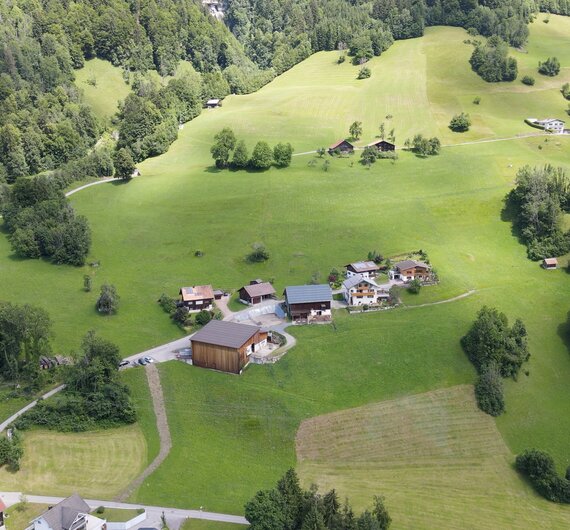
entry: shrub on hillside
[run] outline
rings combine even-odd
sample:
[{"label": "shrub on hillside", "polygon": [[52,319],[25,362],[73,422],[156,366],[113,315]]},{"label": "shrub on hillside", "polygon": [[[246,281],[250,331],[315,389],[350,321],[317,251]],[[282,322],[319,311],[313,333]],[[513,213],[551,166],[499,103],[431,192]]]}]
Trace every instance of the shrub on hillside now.
[{"label": "shrub on hillside", "polygon": [[371,71],[369,67],[363,66],[359,71],[357,78],[358,80],[369,78],[371,77]]},{"label": "shrub on hillside", "polygon": [[117,313],[120,298],[118,294],[114,285],[105,284],[102,285],[99,297],[96,303],[96,307],[97,311],[106,315]]},{"label": "shrub on hillside", "polygon": [[483,411],[492,416],[498,416],[505,411],[505,405],[503,391],[503,385],[500,374],[495,366],[490,366],[483,371],[479,376],[475,386],[475,395],[479,408]]},{"label": "shrub on hillside", "polygon": [[259,170],[265,170],[270,168],[273,163],[273,152],[269,145],[266,141],[258,141],[253,150],[249,164],[251,168]]},{"label": "shrub on hillside", "polygon": [[212,319],[212,315],[209,311],[205,310],[203,310],[196,314],[195,320],[198,325],[202,325],[203,326],[209,323]]},{"label": "shrub on hillside", "polygon": [[177,306],[177,301],[173,298],[164,293],[162,293],[158,300],[159,304],[165,312],[169,314],[173,314],[176,310]]},{"label": "shrub on hillside", "polygon": [[416,278],[410,282],[408,287],[408,291],[413,294],[419,294],[420,291],[422,287],[422,285],[421,281],[417,278]]},{"label": "shrub on hillside", "polygon": [[535,83],[535,79],[532,77],[528,75],[526,75],[522,78],[521,82],[526,85],[529,86],[533,86]]},{"label": "shrub on hillside", "polygon": [[537,492],[549,500],[560,503],[570,504],[570,481],[567,476],[563,477],[558,476],[554,461],[548,453],[534,449],[525,451],[517,456],[515,461],[515,465],[518,471],[527,477],[533,485]]},{"label": "shrub on hillside", "polygon": [[461,113],[453,116],[450,122],[449,127],[452,131],[457,132],[463,132],[468,131],[471,124],[471,120],[469,114],[461,112]]},{"label": "shrub on hillside", "polygon": [[273,158],[274,162],[277,167],[282,168],[288,167],[291,163],[293,151],[293,148],[290,143],[279,143],[274,146],[273,153]]},{"label": "shrub on hillside", "polygon": [[260,263],[268,260],[270,256],[269,253],[263,244],[259,243],[253,244],[253,249],[251,253],[246,256],[246,261],[250,263]]},{"label": "shrub on hillside", "polygon": [[488,82],[512,81],[516,79],[518,73],[517,60],[508,56],[508,46],[499,36],[493,36],[488,39],[486,44],[477,44],[471,56],[470,61],[473,70],[483,79]]},{"label": "shrub on hillside", "polygon": [[568,100],[570,100],[570,83],[566,83],[562,86],[561,91],[561,92],[564,98]]},{"label": "shrub on hillside", "polygon": [[539,62],[538,71],[540,73],[543,75],[550,76],[552,77],[558,75],[560,71],[560,64],[559,60],[555,57],[550,57],[544,62]]}]

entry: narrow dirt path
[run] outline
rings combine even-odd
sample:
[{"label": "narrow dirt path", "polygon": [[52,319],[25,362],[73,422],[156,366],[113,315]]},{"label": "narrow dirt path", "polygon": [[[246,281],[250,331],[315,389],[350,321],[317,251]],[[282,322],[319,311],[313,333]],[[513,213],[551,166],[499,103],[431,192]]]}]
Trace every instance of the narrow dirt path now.
[{"label": "narrow dirt path", "polygon": [[158,369],[155,364],[148,364],[145,370],[153,402],[153,404],[160,441],[160,451],[151,464],[135,479],[134,479],[124,491],[114,499],[117,502],[124,502],[144,481],[153,472],[161,465],[168,455],[172,446],[171,434],[169,429],[162,388]]},{"label": "narrow dirt path", "polygon": [[469,290],[467,292],[452,298],[434,302],[421,304],[417,305],[405,305],[404,307],[407,309],[425,307],[443,304],[453,302],[470,296],[476,292],[476,290]]}]

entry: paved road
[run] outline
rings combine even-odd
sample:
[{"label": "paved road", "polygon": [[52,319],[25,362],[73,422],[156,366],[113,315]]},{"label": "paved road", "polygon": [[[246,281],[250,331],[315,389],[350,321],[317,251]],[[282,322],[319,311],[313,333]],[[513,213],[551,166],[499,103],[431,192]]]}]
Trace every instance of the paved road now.
[{"label": "paved road", "polygon": [[[0,424],[0,433],[4,431],[8,426],[24,413],[32,408],[38,404],[38,398],[27,405],[11,416],[6,420]],[[46,399],[54,395],[62,390],[66,385],[62,385],[44,394],[41,398]]]},{"label": "paved road", "polygon": [[[85,499],[88,505],[92,508],[103,506],[110,508],[134,509],[143,508],[147,511],[147,519],[138,527],[152,527],[161,528],[160,521],[161,514],[164,513],[170,528],[173,530],[177,529],[186,519],[201,519],[231,523],[243,525],[248,525],[247,520],[241,516],[211,512],[199,510],[187,510],[155,506],[150,506],[139,504],[132,504],[100,500]],[[26,495],[27,501],[31,503],[37,503],[54,505],[64,499],[61,497]],[[0,492],[0,496],[4,501],[8,507],[19,502],[22,494],[19,492]]]}]

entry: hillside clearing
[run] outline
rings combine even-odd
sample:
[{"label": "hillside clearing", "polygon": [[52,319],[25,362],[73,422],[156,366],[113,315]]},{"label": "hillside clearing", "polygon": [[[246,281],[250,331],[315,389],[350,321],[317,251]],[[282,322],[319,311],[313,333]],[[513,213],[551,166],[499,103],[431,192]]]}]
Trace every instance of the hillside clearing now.
[{"label": "hillside clearing", "polygon": [[480,412],[476,407],[471,386],[458,386],[339,412],[303,421],[297,435],[298,471],[305,486],[315,482],[324,491],[334,487],[342,498],[348,496],[355,507],[362,509],[369,505],[374,495],[383,494],[396,528],[424,529],[508,529],[564,528],[570,525],[570,508],[547,502],[537,496],[512,469],[513,456],[506,446],[492,418]]}]

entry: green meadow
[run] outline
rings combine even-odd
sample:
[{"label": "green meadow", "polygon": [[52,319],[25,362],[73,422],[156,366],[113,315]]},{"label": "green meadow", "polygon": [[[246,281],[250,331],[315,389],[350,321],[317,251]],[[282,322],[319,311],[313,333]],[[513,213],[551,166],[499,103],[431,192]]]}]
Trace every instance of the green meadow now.
[{"label": "green meadow", "polygon": [[[569,309],[567,271],[544,271],[528,260],[502,208],[520,166],[551,163],[570,169],[570,138],[543,136],[443,148],[441,155],[424,160],[402,151],[398,162],[379,161],[369,170],[358,164],[358,156],[333,160],[325,172],[322,159],[310,154],[295,157],[290,168],[261,173],[220,171],[213,168],[209,150],[214,134],[227,125],[252,148],[257,140],[292,142],[297,153],[311,151],[345,136],[352,121],[363,121],[361,146],[373,140],[382,121],[395,130],[398,145],[417,132],[438,136],[446,146],[534,132],[522,122],[526,117],[561,116],[567,106],[558,89],[570,76],[570,18],[551,16],[548,25],[538,19],[531,27],[531,41],[525,51],[516,53],[521,73],[531,72],[549,55],[558,55],[564,67],[556,79],[539,78],[532,88],[516,82],[496,85],[484,83],[469,69],[467,32],[456,28],[429,28],[423,38],[397,42],[382,56],[371,61],[372,78],[356,81],[358,67],[336,63],[338,53],[317,53],[253,95],[227,97],[222,108],[207,111],[186,125],[167,154],[140,164],[143,177],[126,184],[102,184],[72,196],[73,205],[89,219],[93,232],[92,259],[100,261],[100,268],[71,268],[14,258],[5,237],[0,237],[0,279],[3,298],[38,304],[49,310],[54,322],[56,348],[64,352],[77,347],[83,334],[92,327],[119,345],[125,356],[181,336],[155,301],[163,291],[175,296],[180,286],[204,283],[227,289],[238,288],[253,277],[274,278],[278,292],[284,285],[308,282],[315,273],[324,281],[330,269],[364,257],[373,248],[388,256],[424,248],[440,275],[441,285],[404,298],[407,308],[360,316],[336,313],[336,325],[292,329],[299,345],[274,366],[251,366],[240,378],[173,363],[159,366],[174,445],[168,458],[134,495],[134,501],[242,513],[243,503],[262,487],[270,487],[287,468],[295,465],[295,434],[302,420],[330,412],[472,382],[475,375],[458,344],[482,304],[495,305],[512,319],[522,317],[529,331],[531,357],[528,376],[506,383],[507,413],[495,422],[511,453],[533,446],[552,452],[561,471],[570,463],[570,399],[570,345],[565,324]],[[115,283],[122,302],[117,316],[102,317],[93,309],[99,287],[104,282]],[[156,449],[156,433],[152,425],[152,404],[142,395],[135,402],[147,419],[140,425]],[[452,133],[447,127],[452,114],[469,111],[474,125],[468,133]],[[272,258],[264,264],[248,265],[243,259],[256,241],[265,244]],[[457,302],[419,308],[412,305],[444,300],[472,290],[476,293]],[[525,505],[527,487],[513,475],[508,486],[525,492],[516,510],[533,510]],[[93,293],[82,292],[83,274],[93,274]],[[454,492],[441,485],[441,501]],[[477,498],[484,512],[485,494]],[[193,257],[199,248],[205,256]]]}]

